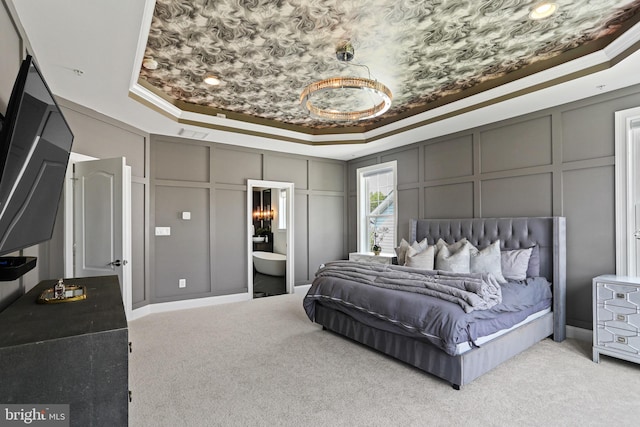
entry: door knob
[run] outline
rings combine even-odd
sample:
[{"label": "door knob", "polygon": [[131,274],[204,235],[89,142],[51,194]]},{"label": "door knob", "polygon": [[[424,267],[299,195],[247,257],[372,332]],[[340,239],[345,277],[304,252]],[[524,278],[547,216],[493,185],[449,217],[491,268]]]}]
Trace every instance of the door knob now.
[{"label": "door knob", "polygon": [[121,265],[125,265],[128,263],[127,260],[122,260],[117,259],[117,260],[110,262],[108,265],[116,267],[120,267]]},{"label": "door knob", "polygon": [[640,239],[640,230],[637,230],[633,235],[636,239]]}]

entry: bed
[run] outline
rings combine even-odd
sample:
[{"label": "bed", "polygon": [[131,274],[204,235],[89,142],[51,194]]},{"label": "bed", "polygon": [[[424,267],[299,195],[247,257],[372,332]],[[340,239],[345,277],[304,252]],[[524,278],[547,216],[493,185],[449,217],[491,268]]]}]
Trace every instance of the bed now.
[{"label": "bed", "polygon": [[[462,342],[456,348],[446,347],[424,333],[419,334],[401,322],[390,322],[375,311],[362,310],[356,302],[349,302],[350,295],[368,292],[366,299],[385,298],[387,305],[402,307],[408,301],[413,305],[426,296],[364,285],[347,278],[332,279],[331,286],[341,293],[339,297],[320,294],[330,287],[327,277],[317,276],[304,299],[304,307],[310,319],[326,329],[356,341],[443,379],[458,389],[507,360],[547,337],[559,342],[565,339],[566,232],[565,217],[520,217],[514,218],[430,219],[410,220],[409,242],[426,240],[431,246],[441,239],[450,244],[465,238],[478,249],[483,249],[500,239],[500,251],[516,251],[525,248],[534,248],[537,252],[539,279],[528,278],[520,284],[528,286],[530,279],[545,282],[550,292],[546,308],[530,313],[515,326],[468,340],[466,348]],[[403,274],[414,271],[405,267],[381,267],[385,272],[372,274]],[[396,303],[392,293],[397,294],[400,302]],[[390,283],[402,283],[402,280],[389,280]],[[481,321],[470,321],[473,327]],[[503,293],[507,299],[506,284]]]}]

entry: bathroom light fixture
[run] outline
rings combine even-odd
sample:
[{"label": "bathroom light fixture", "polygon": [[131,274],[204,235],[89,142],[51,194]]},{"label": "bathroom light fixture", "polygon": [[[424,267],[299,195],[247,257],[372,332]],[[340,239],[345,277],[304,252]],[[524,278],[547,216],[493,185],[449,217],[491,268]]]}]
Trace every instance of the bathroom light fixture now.
[{"label": "bathroom light fixture", "polygon": [[552,15],[557,9],[557,4],[547,1],[539,3],[532,8],[530,14],[529,12],[529,17],[534,20],[544,19]]},{"label": "bathroom light fixture", "polygon": [[[392,94],[389,88],[377,81],[369,78],[353,77],[333,77],[312,83],[303,90],[300,96],[300,103],[303,108],[312,115],[319,118],[324,119],[340,121],[354,121],[368,119],[379,116],[388,110],[391,106]],[[374,101],[374,105],[370,108],[359,110],[341,111],[335,108],[321,108],[313,104],[311,99],[313,95],[317,93],[333,91],[339,89],[348,89],[363,90],[369,92],[373,97],[377,97],[379,102]],[[339,61],[347,62],[353,59],[354,55],[354,49],[350,42],[346,42],[336,49],[336,56]]]},{"label": "bathroom light fixture", "polygon": [[272,220],[274,217],[274,211],[271,209],[263,210],[263,208],[259,206],[253,213],[254,220]]}]

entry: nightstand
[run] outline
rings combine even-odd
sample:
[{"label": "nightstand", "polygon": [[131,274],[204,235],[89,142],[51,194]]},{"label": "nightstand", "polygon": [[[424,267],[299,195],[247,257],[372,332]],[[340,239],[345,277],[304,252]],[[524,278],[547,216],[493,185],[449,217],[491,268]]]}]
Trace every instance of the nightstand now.
[{"label": "nightstand", "polygon": [[602,275],[593,279],[593,361],[598,363],[600,354],[606,355],[633,362],[640,363],[640,278],[636,277],[609,275]]},{"label": "nightstand", "polygon": [[386,264],[397,264],[397,257],[393,254],[386,254],[382,253],[378,255],[374,255],[373,253],[349,253],[349,260],[351,261],[364,262]]}]

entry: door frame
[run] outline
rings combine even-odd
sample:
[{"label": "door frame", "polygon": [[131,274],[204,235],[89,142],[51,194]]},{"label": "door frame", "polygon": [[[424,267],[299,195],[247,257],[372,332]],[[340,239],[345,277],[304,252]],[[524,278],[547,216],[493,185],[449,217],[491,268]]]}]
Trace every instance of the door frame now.
[{"label": "door frame", "polygon": [[638,275],[638,265],[636,265],[636,252],[635,241],[632,237],[633,228],[635,223],[634,198],[636,191],[636,184],[634,179],[640,172],[640,166],[635,163],[636,154],[631,131],[631,123],[636,120],[640,120],[640,106],[615,112],[615,199],[616,257],[616,275]]},{"label": "door frame", "polygon": [[[75,244],[74,227],[74,168],[75,163],[87,161],[100,160],[99,158],[71,152],[65,176],[64,193],[64,241],[63,245],[64,265],[64,276],[68,278],[74,277],[75,265],[75,261],[74,248]],[[123,220],[123,245],[124,249],[123,258],[129,261],[123,268],[123,281],[122,285],[123,293],[123,303],[125,310],[126,317],[130,319],[132,312],[132,299],[131,242],[132,235],[131,224],[131,166],[125,166],[123,177],[125,181],[123,196],[123,211],[124,215]]]},{"label": "door frame", "polygon": [[286,276],[286,293],[295,293],[294,254],[294,231],[293,227],[294,221],[294,183],[290,182],[271,181],[247,179],[247,209],[246,236],[245,240],[247,243],[247,276],[248,294],[250,298],[253,298],[253,257],[252,259],[253,246],[251,228],[253,224],[252,199],[254,188],[260,187],[265,188],[285,189],[287,192],[287,212],[286,225],[287,229],[286,236],[287,247]]}]

